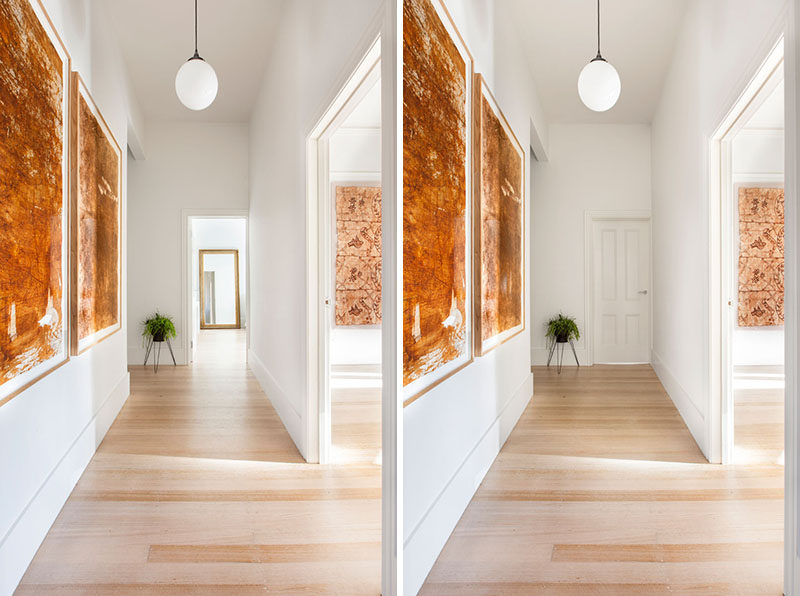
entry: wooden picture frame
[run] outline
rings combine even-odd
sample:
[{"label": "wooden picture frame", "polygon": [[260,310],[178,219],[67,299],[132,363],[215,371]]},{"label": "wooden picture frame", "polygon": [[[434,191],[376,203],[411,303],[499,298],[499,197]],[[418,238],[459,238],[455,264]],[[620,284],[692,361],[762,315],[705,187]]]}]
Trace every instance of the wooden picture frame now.
[{"label": "wooden picture frame", "polygon": [[[403,406],[407,406],[473,362],[472,265],[471,119],[473,72],[473,57],[442,0],[403,0],[403,144],[404,163],[403,180]],[[432,196],[453,185],[442,183],[451,175],[457,182],[461,176],[457,171],[439,172],[435,184],[428,174],[411,169],[409,157],[416,158],[416,165],[425,168],[426,159],[419,156],[435,154],[442,156],[440,163],[451,161],[446,154],[453,148],[445,146],[427,147],[424,143],[445,143],[447,139],[460,141],[463,133],[463,155],[457,151],[455,160],[463,160],[463,313],[459,308],[461,283],[454,284],[450,305],[432,304],[426,287],[415,293],[421,300],[415,304],[408,291],[413,285],[409,275],[409,257],[425,251],[430,259],[433,246],[424,239],[415,237],[421,222],[427,221],[433,235],[441,237],[442,226],[429,216],[433,211],[441,218],[443,209],[427,210],[427,217],[416,217],[410,212],[411,202],[420,199],[429,202]],[[454,62],[450,71],[426,72],[426,65],[447,64],[450,43],[463,63],[463,124],[459,125],[460,114],[454,118],[431,117],[431,108],[438,98],[442,102],[437,106],[442,114],[456,105],[447,106],[460,82],[460,77],[450,79],[450,83],[440,80],[461,66]],[[422,331],[421,321],[431,321],[438,317],[437,325],[464,327],[463,351],[461,345],[438,346],[421,354],[414,341],[429,340]],[[455,351],[459,354],[437,366],[428,362],[445,351]],[[421,125],[448,122],[456,130],[418,130]],[[452,228],[454,243],[451,253],[457,255],[462,232],[457,224]],[[425,48],[440,52],[436,61],[417,54]],[[420,188],[419,180],[438,185],[434,188]],[[437,99],[429,94],[431,84],[439,91]],[[457,256],[453,259],[454,269],[462,268]],[[417,91],[420,86],[426,89],[424,100]],[[424,20],[429,26],[409,27]],[[426,303],[427,314],[421,312],[422,301]],[[420,104],[417,112],[411,112],[415,102]],[[442,255],[450,254],[450,247],[444,247]],[[440,317],[443,306],[451,310]],[[460,208],[461,190],[453,195],[458,197]],[[432,37],[441,33],[440,24],[445,36]],[[452,273],[457,278],[461,271]]]},{"label": "wooden picture frame", "polygon": [[[525,229],[526,165],[525,152],[481,74],[475,73],[473,87],[473,146],[472,150],[473,178],[473,285],[474,348],[476,356],[482,356],[522,332],[526,326],[525,275]],[[502,199],[489,196],[492,180],[485,180],[491,173],[491,168],[504,168],[500,155],[487,155],[493,150],[497,153],[502,143],[506,150],[513,149],[519,159],[519,178],[510,182],[513,190],[514,183],[518,184],[517,193],[519,199],[518,226],[513,226],[517,238],[508,239],[488,238],[487,231],[492,226],[500,232],[511,231],[501,227],[498,204]],[[502,307],[506,312],[519,313],[519,323],[493,332],[487,329],[485,318],[494,326],[493,319],[500,318],[499,313],[501,299],[489,299],[490,290],[487,262],[493,263],[495,271],[511,259],[501,253],[503,244],[515,247],[519,264],[515,286],[517,291],[502,301],[507,302],[509,298],[517,302],[517,308]],[[499,125],[499,133],[504,137],[489,145],[485,138],[485,129],[490,129],[492,124]],[[484,105],[491,111],[494,122],[484,122]],[[510,196],[505,189],[501,194]],[[507,172],[497,172],[498,177]],[[491,159],[492,163],[486,163],[485,159]],[[513,169],[506,164],[504,169]]]},{"label": "wooden picture frame", "polygon": [[[198,258],[199,264],[199,274],[200,312],[200,329],[241,329],[240,308],[239,267],[239,260],[238,249],[200,249]],[[232,254],[234,266],[235,318],[235,323],[231,324],[220,324],[206,323],[205,318],[205,297],[204,292],[205,288],[204,277],[204,257],[208,254]]]},{"label": "wooden picture frame", "polygon": [[[51,307],[49,297],[46,316],[52,320],[57,314],[57,323],[60,327],[60,337],[50,345],[51,350],[57,345],[58,349],[48,358],[29,366],[22,364],[11,366],[16,374],[4,374],[0,368],[0,405],[5,404],[43,378],[68,362],[70,357],[69,290],[69,119],[71,57],[40,0],[4,0],[3,10],[15,10],[24,17],[36,16],[35,26],[40,27],[60,62],[61,96],[58,103],[61,122],[56,134],[60,135],[61,147],[60,179],[61,185],[59,218],[61,238],[57,245],[60,259],[60,267],[49,272],[50,280],[58,279],[60,298]],[[24,333],[24,329],[17,329],[18,318],[25,315],[17,312],[18,306],[9,296],[12,288],[0,288],[1,295],[11,304],[3,304],[4,313],[0,316],[6,324],[9,347],[15,341],[11,329]],[[0,77],[9,76],[8,69],[13,68],[16,60],[29,66],[33,64],[42,65],[46,60],[30,60],[25,52],[17,52],[18,48],[11,43],[7,43],[2,50],[13,52],[13,57],[0,59],[4,72]],[[43,54],[51,50],[42,44],[35,46],[38,31],[26,30],[25,34],[28,41],[26,52],[36,52],[38,46]],[[31,113],[31,106],[20,102],[16,104],[29,117]],[[40,82],[31,86],[34,93],[50,87]],[[12,74],[15,86],[25,85],[28,81],[21,81]],[[30,319],[30,306],[19,303],[19,311],[27,310]],[[46,130],[40,121],[34,125],[40,130]],[[60,308],[60,313],[52,314],[56,303]],[[7,27],[11,21],[2,21],[0,28]],[[4,39],[8,40],[13,31],[9,29]],[[16,284],[13,280],[4,279],[3,283]],[[26,143],[33,143],[33,139],[26,137]],[[38,168],[45,168],[43,161]]]},{"label": "wooden picture frame", "polygon": [[[120,330],[122,317],[122,232],[123,154],[120,146],[83,80],[76,71],[71,74],[70,95],[70,240],[71,282],[70,286],[71,340],[72,355],[79,355]],[[81,118],[83,104],[93,119],[91,126],[97,128],[116,158],[116,188],[108,187],[116,197],[116,217],[112,220],[116,227],[116,244],[117,257],[114,262],[116,283],[116,305],[113,323],[81,337],[81,328],[85,310],[82,306],[90,302],[93,309],[98,295],[93,292],[92,298],[85,297],[81,283],[84,260],[81,255],[83,207],[81,192],[84,176],[98,176],[97,164],[84,164],[82,152],[83,130]],[[90,277],[95,283],[94,291],[98,288],[96,271]],[[100,181],[90,180],[87,184],[98,185]],[[89,251],[90,257],[103,251]],[[103,176],[102,181],[107,184],[107,180]],[[98,248],[93,243],[90,248]],[[96,239],[97,233],[91,236]]]}]

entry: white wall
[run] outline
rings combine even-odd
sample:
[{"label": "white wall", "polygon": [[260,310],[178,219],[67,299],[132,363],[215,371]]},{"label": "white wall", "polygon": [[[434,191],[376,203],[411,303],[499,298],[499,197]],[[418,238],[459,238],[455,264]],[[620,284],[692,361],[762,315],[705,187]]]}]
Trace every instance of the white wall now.
[{"label": "white wall", "polygon": [[[329,146],[331,180],[335,182],[372,183],[380,185],[381,173],[381,138],[380,129],[341,129],[332,135]],[[334,309],[330,309],[331,314],[330,357],[330,365],[365,364],[381,364],[381,329],[368,326],[334,326]],[[332,220],[333,233],[332,238],[336,239],[336,217]],[[335,263],[335,242],[331,261]],[[331,276],[335,285],[335,267]],[[334,203],[335,214],[335,195],[331,194],[331,199]]]},{"label": "white wall", "polygon": [[781,14],[785,0],[707,0],[689,3],[652,128],[652,141],[654,284],[654,334],[653,361],[655,369],[703,452],[709,455],[708,432],[709,399],[707,326],[709,313],[707,298],[709,273],[708,248],[708,140],[782,32]]},{"label": "white wall", "polygon": [[[126,233],[128,200],[125,185],[127,166],[123,159],[122,239],[122,329],[44,378],[0,408],[0,501],[0,596],[11,594],[57,515],[129,393],[126,352],[127,327],[125,290],[127,282],[126,258],[128,254]],[[80,72],[121,147],[126,148],[131,107],[134,102],[130,94],[123,62],[115,42],[107,36],[108,29],[100,7],[86,0],[45,0],[44,5],[72,57],[72,68]]]},{"label": "white wall", "polygon": [[[199,250],[208,249],[238,249],[239,279],[239,299],[240,321],[242,328],[246,327],[246,301],[247,279],[246,273],[247,253],[247,220],[242,218],[216,219],[192,218],[192,274],[193,302],[197,302],[199,308]],[[193,321],[194,329],[199,329],[199,318]]]},{"label": "white wall", "polygon": [[[585,230],[584,219],[586,211],[645,211],[651,208],[650,145],[650,126],[638,124],[550,124],[548,162],[534,165],[532,206],[533,236],[531,252],[533,282],[532,286],[531,351],[533,364],[545,364],[547,360],[546,322],[560,312],[575,317],[582,335],[576,346],[580,363],[588,363],[586,346],[591,330],[586,328],[587,302],[585,298]],[[573,360],[565,358],[565,362],[572,365]]]},{"label": "white wall", "polygon": [[250,348],[248,362],[301,452],[307,456],[307,424],[306,215],[306,137],[330,104],[349,75],[378,32],[381,23],[382,3],[378,0],[316,0],[312,2],[286,2],[250,125]]},{"label": "white wall", "polygon": [[[403,454],[404,593],[410,595],[417,592],[460,517],[532,395],[533,381],[530,369],[530,324],[525,331],[474,362],[412,403],[404,409]],[[535,87],[519,41],[517,26],[503,2],[461,2],[452,0],[446,3],[475,60],[475,70],[484,75],[518,138],[529,154],[531,120],[541,123]],[[526,275],[526,292],[529,292],[530,275]],[[539,130],[540,136],[546,138],[546,130]],[[529,196],[525,208],[530,213]],[[529,228],[526,240],[530,242]]]},{"label": "white wall", "polygon": [[130,176],[129,242],[135,249],[130,251],[129,262],[130,281],[128,297],[129,313],[132,331],[127,345],[130,364],[142,364],[144,353],[141,337],[141,322],[156,309],[173,317],[179,335],[173,346],[178,364],[185,364],[184,334],[190,331],[189,322],[183,320],[181,264],[184,259],[181,234],[182,209],[207,209],[211,215],[214,209],[247,209],[249,176],[248,131],[246,124],[227,124],[147,121],[147,160],[129,162]]},{"label": "white wall", "polygon": [[[734,138],[732,150],[733,176],[734,185],[740,183],[745,185],[762,184],[769,186],[781,186],[783,182],[784,160],[784,130],[744,129]],[[732,341],[732,357],[734,366],[747,365],[784,365],[784,334],[783,325],[768,327],[741,327],[735,324]],[[730,261],[733,267],[733,280],[738,279],[738,266],[739,234],[735,233],[731,237],[734,258]],[[733,295],[734,308],[738,309],[738,292]],[[739,214],[734,202],[733,213]],[[738,201],[738,195],[734,195],[733,201]],[[778,89],[783,92],[782,86]]]}]

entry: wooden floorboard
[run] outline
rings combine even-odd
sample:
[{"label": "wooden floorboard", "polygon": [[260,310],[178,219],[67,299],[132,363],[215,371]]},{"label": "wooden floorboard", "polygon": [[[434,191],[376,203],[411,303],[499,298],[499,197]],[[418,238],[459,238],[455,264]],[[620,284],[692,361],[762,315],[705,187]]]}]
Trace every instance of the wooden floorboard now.
[{"label": "wooden floorboard", "polygon": [[[775,596],[782,594],[783,506],[783,467],[772,463],[746,463],[728,466],[708,465],[650,366],[565,368],[560,376],[553,369],[535,368],[535,395],[452,534],[421,590],[422,596],[571,595],[653,595],[657,594]],[[760,437],[774,450],[775,427],[768,438]]]},{"label": "wooden floorboard", "polygon": [[201,332],[196,365],[177,368],[163,364],[156,375],[151,368],[131,367],[131,395],[57,518],[17,590],[18,595],[209,596],[248,596],[252,594],[295,594],[378,595],[380,591],[380,466],[375,464],[380,445],[380,379],[349,394],[345,382],[337,390],[342,401],[359,404],[349,415],[363,415],[359,428],[349,428],[345,412],[334,412],[334,438],[344,434],[346,445],[335,465],[306,465],[245,362],[244,331],[215,330]]}]

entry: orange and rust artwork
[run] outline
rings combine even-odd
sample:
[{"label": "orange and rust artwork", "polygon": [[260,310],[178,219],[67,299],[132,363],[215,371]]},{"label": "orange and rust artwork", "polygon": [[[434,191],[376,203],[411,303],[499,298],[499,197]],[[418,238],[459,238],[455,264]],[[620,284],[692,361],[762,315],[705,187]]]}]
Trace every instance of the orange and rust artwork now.
[{"label": "orange and rust artwork", "polygon": [[523,272],[524,244],[524,151],[513,135],[499,110],[490,98],[480,76],[476,75],[476,103],[480,107],[476,110],[475,145],[476,157],[475,188],[476,197],[475,210],[476,226],[475,259],[478,267],[476,289],[476,352],[482,353],[494,346],[502,335],[520,331],[523,326],[524,284]]},{"label": "orange and rust artwork", "polygon": [[784,190],[780,188],[760,188],[740,187],[738,195],[739,219],[738,326],[776,326],[784,324]]},{"label": "orange and rust artwork", "polygon": [[88,102],[86,93],[78,92],[77,97],[77,179],[77,292],[78,298],[77,319],[78,343],[99,333],[119,326],[120,270],[120,233],[121,155],[116,143],[99,116],[99,112]]},{"label": "orange and rust artwork", "polygon": [[335,324],[341,326],[368,325],[381,325],[381,187],[341,185],[336,187],[335,199],[336,215],[336,235]]},{"label": "orange and rust artwork", "polygon": [[451,36],[430,0],[405,0],[403,4],[403,382],[405,386],[455,361],[470,358],[469,336],[471,323],[468,307],[468,267],[467,260],[468,206],[466,170],[468,161],[468,102],[470,65]]},{"label": "orange and rust artwork", "polygon": [[67,117],[65,105],[67,57],[57,49],[29,0],[3,0],[0,4],[0,151],[0,402],[20,388],[20,381],[44,372],[66,358],[64,285],[65,183],[65,126]]}]

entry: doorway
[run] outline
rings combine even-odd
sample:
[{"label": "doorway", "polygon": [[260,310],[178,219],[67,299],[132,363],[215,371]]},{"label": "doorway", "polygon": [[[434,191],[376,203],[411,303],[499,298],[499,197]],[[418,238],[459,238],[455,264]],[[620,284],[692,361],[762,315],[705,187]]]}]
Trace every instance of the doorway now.
[{"label": "doorway", "polygon": [[586,221],[587,273],[586,288],[589,295],[586,302],[588,306],[589,349],[591,362],[597,364],[641,364],[650,362],[651,338],[651,241],[649,213],[634,212],[622,213],[598,213],[588,212]]},{"label": "doorway", "polygon": [[217,215],[193,213],[185,215],[188,234],[186,247],[190,273],[186,277],[190,289],[186,294],[185,307],[191,332],[188,336],[189,363],[199,366],[209,366],[219,363],[246,365],[247,352],[248,292],[247,261],[247,215]]}]

